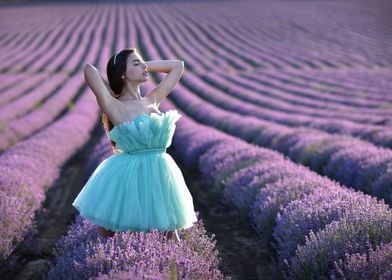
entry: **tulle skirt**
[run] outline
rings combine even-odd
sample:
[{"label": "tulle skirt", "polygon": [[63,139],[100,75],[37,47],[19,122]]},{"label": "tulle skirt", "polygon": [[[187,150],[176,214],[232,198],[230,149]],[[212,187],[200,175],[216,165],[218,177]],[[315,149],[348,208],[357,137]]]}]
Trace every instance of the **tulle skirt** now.
[{"label": "tulle skirt", "polygon": [[127,230],[148,232],[152,229],[165,230],[185,229],[191,227],[197,220],[196,214],[194,210],[193,199],[188,189],[181,171],[170,154],[164,152],[154,153],[135,154],[119,153],[110,156],[100,163],[88,180],[72,204],[79,211],[81,216],[97,225],[113,231],[127,231]]}]

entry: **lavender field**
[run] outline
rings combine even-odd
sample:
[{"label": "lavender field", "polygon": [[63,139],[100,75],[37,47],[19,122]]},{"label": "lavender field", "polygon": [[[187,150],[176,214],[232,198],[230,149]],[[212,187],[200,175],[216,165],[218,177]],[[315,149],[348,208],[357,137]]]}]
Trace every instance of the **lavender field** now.
[{"label": "lavender field", "polygon": [[[388,0],[335,0],[149,1],[3,1],[0,5],[0,279],[333,279],[392,279],[392,3]],[[168,150],[182,171],[193,198],[199,221],[194,227],[179,231],[181,243],[166,239],[161,232],[122,232],[107,240],[98,234],[96,225],[82,218],[71,204],[98,164],[113,153],[99,116],[100,111],[95,96],[84,80],[83,67],[88,63],[95,65],[106,80],[106,63],[115,52],[128,47],[135,47],[145,60],[180,59],[185,62],[185,70],[177,86],[160,106],[161,111],[178,110],[182,116],[178,122],[172,144]],[[163,79],[164,73],[152,73],[142,89],[144,96]]]}]

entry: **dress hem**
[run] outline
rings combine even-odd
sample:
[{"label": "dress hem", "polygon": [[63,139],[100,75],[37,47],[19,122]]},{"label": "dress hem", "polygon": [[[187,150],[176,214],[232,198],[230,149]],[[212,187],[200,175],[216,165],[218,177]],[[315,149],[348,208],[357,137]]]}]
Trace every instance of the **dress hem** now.
[{"label": "dress hem", "polygon": [[80,208],[77,205],[73,204],[71,205],[76,208],[79,212],[82,217],[87,220],[98,226],[105,228],[106,230],[110,230],[116,232],[132,231],[143,232],[147,232],[156,229],[160,231],[166,231],[184,229],[192,228],[197,221],[197,219],[191,220],[193,221],[188,222],[184,225],[179,226],[175,228],[149,228],[143,229],[135,227],[132,227],[119,229],[115,227],[110,224],[100,221],[102,220],[97,219],[94,217],[86,214],[82,212]]}]

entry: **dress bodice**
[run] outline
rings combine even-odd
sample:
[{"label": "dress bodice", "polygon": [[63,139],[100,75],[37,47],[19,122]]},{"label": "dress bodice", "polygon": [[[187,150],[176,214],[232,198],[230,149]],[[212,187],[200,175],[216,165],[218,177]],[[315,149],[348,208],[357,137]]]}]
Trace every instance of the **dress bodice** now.
[{"label": "dress bodice", "polygon": [[108,133],[109,138],[113,140],[116,144],[116,148],[122,152],[131,152],[149,149],[166,149],[171,145],[176,126],[175,123],[181,116],[177,110],[173,109],[166,112],[158,113],[153,112],[149,114],[142,114],[131,120],[114,126]]}]

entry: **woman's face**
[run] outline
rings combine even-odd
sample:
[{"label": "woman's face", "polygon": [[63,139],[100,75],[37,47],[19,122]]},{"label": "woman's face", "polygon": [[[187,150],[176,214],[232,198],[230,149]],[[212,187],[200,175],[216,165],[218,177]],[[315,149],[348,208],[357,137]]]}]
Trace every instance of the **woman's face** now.
[{"label": "woman's face", "polygon": [[137,52],[133,52],[128,56],[126,69],[125,78],[125,79],[130,81],[133,82],[137,82],[141,83],[147,81],[148,79],[147,65],[145,64],[143,59],[141,57]]}]

